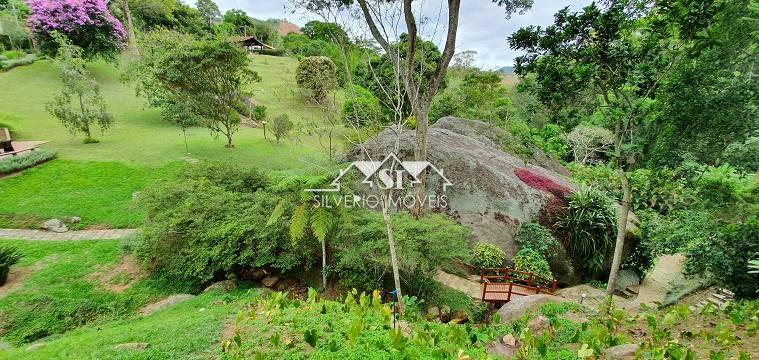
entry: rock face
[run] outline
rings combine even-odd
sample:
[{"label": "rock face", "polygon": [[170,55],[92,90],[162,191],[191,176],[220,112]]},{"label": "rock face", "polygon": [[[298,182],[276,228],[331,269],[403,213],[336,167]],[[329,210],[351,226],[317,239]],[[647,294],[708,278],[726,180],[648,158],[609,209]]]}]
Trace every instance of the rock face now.
[{"label": "rock face", "polygon": [[[492,243],[501,247],[511,259],[518,250],[514,238],[521,224],[538,220],[545,206],[555,200],[555,193],[570,193],[574,187],[566,178],[537,165],[528,164],[522,159],[502,151],[496,144],[499,132],[486,123],[454,118],[443,118],[429,128],[428,161],[442,171],[451,184],[444,193],[442,177],[430,175],[427,190],[429,194],[446,195],[448,199],[447,207],[443,210],[471,229],[471,241]],[[350,155],[352,159],[366,159],[364,148],[373,158],[383,158],[393,150],[396,138],[394,129],[389,129],[354,150]],[[400,135],[400,150],[398,156],[401,160],[413,159],[415,136],[414,130],[403,130]]]},{"label": "rock face", "polygon": [[214,283],[205,288],[202,292],[216,291],[227,292],[233,290],[237,288],[237,284],[235,280],[223,280]]},{"label": "rock face", "polygon": [[61,233],[67,232],[68,230],[67,226],[60,220],[58,219],[50,219],[52,220],[45,221],[42,226],[42,228],[52,232]]},{"label": "rock face", "polygon": [[496,312],[500,315],[501,323],[508,323],[522,316],[526,313],[532,310],[536,310],[545,303],[557,303],[561,302],[561,298],[554,296],[542,294],[533,295],[520,297],[505,304]]},{"label": "rock face", "polygon": [[[435,210],[446,212],[471,230],[470,242],[483,242],[497,245],[506,252],[508,261],[519,251],[514,238],[523,223],[538,222],[549,228],[553,227],[559,215],[564,209],[567,195],[571,194],[576,188],[566,176],[568,172],[559,163],[538,151],[527,161],[502,150],[503,146],[514,139],[510,133],[483,122],[450,117],[445,117],[430,126],[428,137],[428,161],[442,172],[452,184],[443,192],[443,178],[437,174],[430,174],[426,189],[428,195],[445,195],[448,201]],[[352,150],[349,156],[349,160],[380,160],[395,150],[398,128],[388,129]],[[552,271],[561,284],[575,284],[578,279],[565,253],[561,253],[550,260]],[[414,159],[415,130],[403,129],[400,133],[400,150],[396,155],[403,161]]]}]

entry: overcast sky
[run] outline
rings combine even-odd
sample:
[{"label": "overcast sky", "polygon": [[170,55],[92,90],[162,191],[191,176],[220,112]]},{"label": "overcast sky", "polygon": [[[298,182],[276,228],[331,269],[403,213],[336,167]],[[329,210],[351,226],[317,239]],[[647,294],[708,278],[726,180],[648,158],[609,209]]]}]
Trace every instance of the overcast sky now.
[{"label": "overcast sky", "polygon": [[[574,10],[578,10],[583,6],[590,3],[590,0],[572,0],[568,1],[536,0],[532,9],[523,15],[513,15],[510,20],[505,20],[504,11],[489,0],[462,0],[459,28],[456,51],[473,50],[478,52],[478,65],[490,69],[513,64],[513,59],[520,54],[509,49],[506,39],[511,33],[521,27],[529,25],[546,25],[552,23],[554,13],[565,6],[569,6]],[[273,18],[286,19],[301,26],[309,20],[308,16],[297,12],[293,14],[286,0],[216,0],[222,12],[235,8],[245,10],[250,16],[261,19]],[[189,3],[194,3],[194,0],[184,0]],[[437,1],[428,0],[429,4]]]}]

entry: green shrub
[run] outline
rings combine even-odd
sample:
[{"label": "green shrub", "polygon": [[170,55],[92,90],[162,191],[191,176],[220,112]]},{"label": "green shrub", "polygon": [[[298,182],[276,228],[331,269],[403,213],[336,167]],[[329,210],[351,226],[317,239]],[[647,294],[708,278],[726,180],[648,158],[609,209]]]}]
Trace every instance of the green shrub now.
[{"label": "green shrub", "polygon": [[550,270],[550,266],[544,256],[535,250],[530,248],[523,248],[517,252],[514,258],[514,269],[520,271],[528,272],[539,276],[545,279],[551,280],[553,279],[553,275]]},{"label": "green shrub", "polygon": [[[469,235],[467,229],[445,216],[437,214],[429,214],[417,220],[405,213],[393,214],[393,226],[397,252],[401,274],[401,283],[406,294],[426,298],[435,288],[434,275],[439,265],[451,261],[457,257],[466,259],[467,253],[466,239]],[[353,216],[350,223],[343,226],[338,240],[331,243],[333,247],[333,266],[342,284],[348,287],[364,290],[385,289],[393,288],[392,272],[385,227],[381,214],[371,211],[352,211]]]},{"label": "green shrub", "polygon": [[0,61],[0,71],[7,71],[16,67],[29,65],[35,62],[37,57],[33,54],[29,54],[23,57],[15,59],[4,60]]},{"label": "green shrub", "polygon": [[0,174],[7,174],[12,173],[26,169],[55,158],[57,154],[57,151],[50,149],[37,149],[37,150],[24,154],[20,154],[16,156],[11,156],[4,159],[0,160]]},{"label": "green shrub", "polygon": [[351,125],[356,126],[361,126],[384,123],[384,116],[382,108],[378,98],[372,93],[366,89],[358,85],[353,85],[352,91],[346,90],[346,99],[343,108],[343,115],[346,122]]},{"label": "green shrub", "polygon": [[267,107],[264,105],[256,105],[254,108],[253,112],[254,118],[256,121],[265,121],[267,117]]},{"label": "green shrub", "polygon": [[533,249],[546,258],[550,258],[556,255],[557,251],[561,245],[549,230],[541,225],[536,223],[528,223],[521,226],[515,240],[520,247]]},{"label": "green shrub", "polygon": [[476,243],[472,252],[472,265],[478,268],[497,268],[502,266],[506,256],[504,251],[495,245],[486,243]]},{"label": "green shrub", "polygon": [[691,276],[705,276],[712,279],[718,284],[726,287],[735,293],[737,298],[756,298],[759,294],[759,274],[747,272],[749,261],[759,256],[759,218],[754,217],[746,221],[734,224],[730,224],[723,227],[718,235],[707,238],[698,239],[690,243],[686,252],[686,273]]},{"label": "green shrub", "polygon": [[17,59],[25,55],[23,52],[14,50],[8,50],[2,52],[2,56],[3,56],[8,60],[12,60]]},{"label": "green shrub", "polygon": [[741,179],[734,168],[726,164],[718,167],[708,167],[695,181],[698,190],[698,194],[705,205],[709,206],[718,207],[733,204],[738,200],[740,191],[745,185],[745,180]]},{"label": "green shrub", "polygon": [[310,92],[310,97],[312,101],[319,103],[325,100],[329,91],[334,89],[337,85],[336,65],[330,58],[323,56],[313,56],[302,59],[299,64],[296,70],[296,81],[299,87]]},{"label": "green shrub", "polygon": [[22,256],[20,252],[14,247],[4,246],[0,246],[0,286],[4,285],[7,279],[11,266],[15,264],[20,260]]},{"label": "green shrub", "polygon": [[265,177],[258,172],[226,164],[193,165],[175,179],[151,186],[140,195],[140,203],[147,213],[142,240],[136,247],[136,255],[159,273],[168,277],[187,280],[199,285],[216,278],[222,278],[248,268],[269,267],[285,272],[310,266],[318,252],[318,244],[304,242],[294,247],[290,239],[288,221],[280,221],[273,224],[267,224],[272,211],[280,201],[278,195],[265,191]]},{"label": "green shrub", "polygon": [[565,214],[557,221],[557,226],[568,234],[568,238],[565,247],[575,263],[586,276],[600,276],[604,269],[605,260],[609,258],[610,252],[613,248],[616,231],[616,214],[613,202],[603,193],[590,186],[579,190],[568,197],[568,204]]},{"label": "green shrub", "polygon": [[276,56],[278,57],[285,56],[286,54],[285,50],[280,48],[276,49],[262,49],[261,52],[262,55]]}]

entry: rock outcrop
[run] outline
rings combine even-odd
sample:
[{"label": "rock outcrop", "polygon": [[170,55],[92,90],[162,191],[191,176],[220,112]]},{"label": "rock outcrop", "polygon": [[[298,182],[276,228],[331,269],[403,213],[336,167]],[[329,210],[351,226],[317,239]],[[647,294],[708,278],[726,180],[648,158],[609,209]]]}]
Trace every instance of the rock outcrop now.
[{"label": "rock outcrop", "polygon": [[[513,257],[519,249],[514,239],[522,223],[539,222],[549,228],[553,227],[566,202],[566,197],[577,188],[567,177],[568,173],[564,167],[541,152],[536,152],[527,160],[503,151],[505,142],[514,140],[510,133],[480,121],[447,117],[441,119],[429,128],[428,143],[428,161],[443,173],[452,184],[444,190],[444,178],[430,170],[426,190],[428,195],[447,196],[447,202],[434,210],[446,212],[471,230],[470,242],[482,242],[495,244],[505,251],[509,260]],[[349,152],[349,160],[380,160],[394,151],[397,140],[400,149],[396,154],[401,161],[414,160],[415,130],[390,128]],[[565,254],[561,253],[551,261],[552,270],[561,284],[576,283],[577,278]]]},{"label": "rock outcrop", "polygon": [[562,302],[562,299],[558,297],[544,294],[532,295],[519,297],[503,305],[497,312],[499,315],[502,323],[508,323],[519,318],[528,312],[536,310],[546,303],[558,303]]}]

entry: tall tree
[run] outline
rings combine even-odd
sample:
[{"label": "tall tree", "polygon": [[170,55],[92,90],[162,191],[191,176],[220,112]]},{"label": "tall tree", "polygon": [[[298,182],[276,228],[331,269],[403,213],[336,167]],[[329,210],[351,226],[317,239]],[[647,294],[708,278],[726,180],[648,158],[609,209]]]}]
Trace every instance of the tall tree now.
[{"label": "tall tree", "polygon": [[534,72],[538,86],[532,89],[543,103],[550,104],[578,97],[587,90],[603,99],[600,108],[610,129],[614,135],[612,158],[622,185],[623,195],[619,212],[614,255],[607,288],[609,294],[613,293],[622,257],[632,194],[626,172],[635,165],[641,147],[635,134],[641,124],[649,118],[653,104],[653,95],[663,79],[677,63],[681,61],[691,48],[689,41],[707,26],[717,7],[718,1],[688,0],[674,0],[654,3],[624,0],[610,2],[604,7],[592,4],[577,12],[571,12],[567,6],[555,15],[555,23],[545,28],[532,26],[520,29],[509,38],[511,48],[528,53],[516,59],[516,71],[521,77]]},{"label": "tall tree", "polygon": [[201,13],[202,17],[206,20],[209,26],[213,24],[213,21],[221,17],[221,13],[217,4],[212,0],[197,0],[196,5],[197,10]]},{"label": "tall tree", "polygon": [[161,30],[149,34],[144,41],[142,58],[130,71],[130,76],[138,82],[137,92],[146,96],[150,104],[164,109],[164,116],[169,119],[187,114],[196,119],[215,134],[221,134],[226,137],[226,147],[234,147],[232,140],[240,121],[240,115],[236,109],[244,94],[244,87],[255,81],[260,81],[258,74],[250,69],[248,56],[239,46],[223,39],[196,39],[190,36],[167,30]]}]

